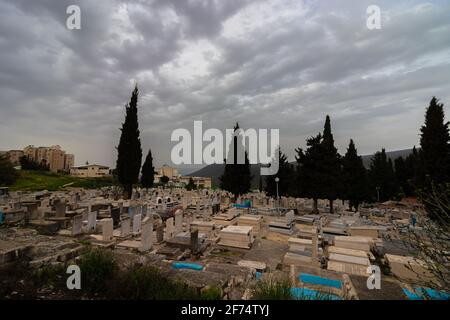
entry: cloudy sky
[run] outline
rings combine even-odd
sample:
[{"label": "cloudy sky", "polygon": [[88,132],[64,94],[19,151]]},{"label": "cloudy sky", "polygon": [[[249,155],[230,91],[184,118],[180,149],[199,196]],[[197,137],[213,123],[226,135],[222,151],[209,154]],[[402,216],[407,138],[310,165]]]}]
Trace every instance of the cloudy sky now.
[{"label": "cloudy sky", "polygon": [[[331,116],[336,145],[341,153],[345,152],[349,139],[354,139],[361,154],[373,153],[383,147],[389,150],[409,148],[418,143],[418,132],[429,101],[434,94],[445,104],[448,119],[450,100],[450,1],[334,0],[279,0],[273,1],[241,0],[135,0],[131,1],[23,0],[0,0],[0,150],[17,149],[29,145],[60,145],[75,156],[77,165],[87,161],[114,166],[121,123],[124,118],[124,107],[136,82],[140,88],[139,116],[142,145],[145,153],[151,147],[156,165],[170,163],[171,133],[176,128],[193,129],[193,120],[203,120],[205,128],[231,128],[237,120],[243,128],[279,128],[281,147],[293,161],[294,147],[304,147],[306,138],[321,131],[326,114]],[[367,6],[377,4],[382,10],[382,30],[369,30],[366,26]],[[81,8],[81,30],[68,30],[66,8],[73,3]]]}]

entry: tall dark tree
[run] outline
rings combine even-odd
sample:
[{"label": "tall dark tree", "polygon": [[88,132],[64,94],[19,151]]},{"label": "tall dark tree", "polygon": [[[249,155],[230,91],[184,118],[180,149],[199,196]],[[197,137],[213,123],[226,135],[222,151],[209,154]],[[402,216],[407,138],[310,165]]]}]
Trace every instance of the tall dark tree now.
[{"label": "tall dark tree", "polygon": [[400,156],[394,160],[394,164],[395,174],[398,184],[399,188],[399,191],[402,196],[406,196],[409,195],[410,191],[408,184],[410,179],[408,172],[408,168],[407,168],[405,159],[404,158]]},{"label": "tall dark tree", "polygon": [[396,179],[393,168],[392,161],[386,157],[386,153],[384,148],[378,152],[372,157],[371,162],[369,174],[370,180],[370,190],[373,199],[377,199],[379,194],[379,201],[385,201],[391,199],[393,199],[397,192],[397,186]]},{"label": "tall dark tree", "polygon": [[196,184],[194,182],[192,177],[190,177],[189,180],[188,185],[187,183],[186,188],[188,191],[192,190],[196,190],[197,188]]},{"label": "tall dark tree", "polygon": [[278,192],[279,196],[290,196],[291,194],[295,176],[293,166],[288,162],[286,154],[285,156],[278,147],[278,155],[279,159],[278,161],[279,167],[278,171],[276,175],[272,175],[266,176],[266,185],[265,190],[269,196],[276,197],[277,193],[276,190],[277,184],[275,180],[277,178],[279,178],[278,187]]},{"label": "tall dark tree", "polygon": [[154,184],[154,179],[155,171],[153,165],[153,160],[151,151],[150,148],[147,155],[142,168],[141,179],[141,183],[142,187],[147,188],[152,188]]},{"label": "tall dark tree", "polygon": [[139,134],[137,108],[138,98],[138,89],[136,85],[131,97],[130,102],[125,106],[126,114],[124,123],[122,124],[120,141],[117,148],[118,152],[118,156],[116,164],[118,179],[124,190],[124,197],[127,199],[131,197],[133,186],[133,184],[138,183],[140,168],[141,170],[142,152]]},{"label": "tall dark tree", "polygon": [[428,183],[432,181],[436,183],[450,182],[450,143],[449,122],[445,122],[445,116],[443,106],[435,97],[433,97],[426,111],[424,124],[421,128],[420,149],[420,153],[422,169],[422,173],[425,177]]},{"label": "tall dark tree", "polygon": [[164,185],[166,185],[170,180],[171,179],[167,176],[163,175],[160,179],[160,182]]},{"label": "tall dark tree", "polygon": [[236,197],[250,191],[252,178],[248,156],[244,146],[242,137],[238,134],[239,125],[237,122],[234,130],[235,134],[233,137],[232,145],[230,147],[229,153],[225,161],[224,172],[220,179],[220,185],[221,189],[231,192]]},{"label": "tall dark tree", "polygon": [[356,212],[361,202],[367,199],[368,193],[368,185],[367,172],[363,164],[362,158],[358,156],[356,147],[352,139],[351,139],[345,155],[342,159],[342,172],[343,184],[342,195],[344,199],[349,200],[349,209],[351,210],[354,208]]},{"label": "tall dark tree", "polygon": [[24,155],[25,156],[20,157],[19,162],[20,160],[21,169],[24,170],[43,171],[48,171],[50,170],[49,166],[44,159],[41,163],[36,162],[36,161],[29,157]]},{"label": "tall dark tree", "polygon": [[321,181],[321,188],[322,198],[329,200],[330,206],[330,212],[334,213],[333,205],[333,201],[336,200],[342,189],[342,186],[340,156],[334,145],[334,140],[331,128],[330,118],[327,114],[324,128],[322,142],[323,147],[322,149],[323,155],[319,164],[322,168],[322,171],[324,175],[324,180]]},{"label": "tall dark tree", "polygon": [[420,181],[420,177],[423,177],[422,168],[420,158],[420,154],[414,145],[412,153],[407,156],[405,160],[405,171],[408,178],[407,183],[409,190],[405,191],[407,196],[417,196],[416,191],[419,185]]},{"label": "tall dark tree", "polygon": [[323,151],[322,136],[319,132],[318,136],[310,137],[306,143],[307,147],[305,151],[300,148],[296,149],[297,172],[299,175],[298,180],[301,185],[301,196],[304,197],[313,199],[313,213],[318,213],[318,200],[323,195],[322,190],[322,182],[325,178],[322,170],[321,161],[324,153]]},{"label": "tall dark tree", "polygon": [[0,186],[8,186],[14,184],[19,175],[19,174],[15,168],[14,170],[14,166],[5,156],[1,155],[0,156]]},{"label": "tall dark tree", "polygon": [[405,158],[399,157],[394,160],[394,164],[395,174],[398,185],[400,192],[404,196],[409,197],[416,196],[417,181],[420,171],[420,163],[417,149],[414,146],[412,153]]}]

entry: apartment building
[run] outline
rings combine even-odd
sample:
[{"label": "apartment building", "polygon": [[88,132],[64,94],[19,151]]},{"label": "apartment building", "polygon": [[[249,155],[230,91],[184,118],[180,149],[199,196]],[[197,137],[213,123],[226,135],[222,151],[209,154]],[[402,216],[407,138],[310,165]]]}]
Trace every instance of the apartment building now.
[{"label": "apartment building", "polygon": [[0,151],[0,156],[4,156],[5,157],[15,166],[19,166],[20,164],[20,159],[24,154],[22,150],[10,150],[8,151]]},{"label": "apartment building", "polygon": [[47,147],[37,147],[30,145],[25,147],[22,154],[39,163],[44,163],[48,165],[50,170],[54,172],[63,171],[70,171],[70,168],[74,166],[74,154],[68,154],[58,145]]}]

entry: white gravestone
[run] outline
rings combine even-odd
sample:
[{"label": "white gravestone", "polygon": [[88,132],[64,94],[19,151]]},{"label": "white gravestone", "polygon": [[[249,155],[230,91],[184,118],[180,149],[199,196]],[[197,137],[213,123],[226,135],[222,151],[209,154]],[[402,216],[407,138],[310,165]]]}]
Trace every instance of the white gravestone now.
[{"label": "white gravestone", "polygon": [[140,232],[141,232],[142,215],[140,214],[135,214],[133,217],[133,233],[136,234]]}]

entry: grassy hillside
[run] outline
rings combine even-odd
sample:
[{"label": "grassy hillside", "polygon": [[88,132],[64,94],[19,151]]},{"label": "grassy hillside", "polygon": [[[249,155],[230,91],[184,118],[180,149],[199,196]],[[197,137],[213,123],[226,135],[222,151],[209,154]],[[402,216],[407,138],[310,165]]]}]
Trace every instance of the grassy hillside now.
[{"label": "grassy hillside", "polygon": [[35,171],[21,170],[20,175],[14,185],[10,186],[10,191],[37,191],[46,190],[53,191],[62,190],[64,185],[70,184],[69,187],[98,188],[113,185],[114,181],[112,177],[92,178],[79,178],[68,175],[44,171]]}]

